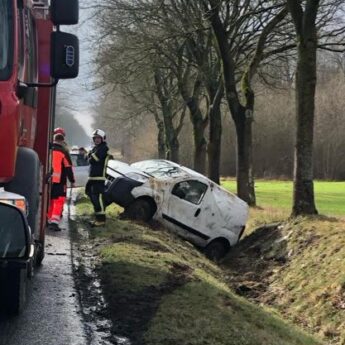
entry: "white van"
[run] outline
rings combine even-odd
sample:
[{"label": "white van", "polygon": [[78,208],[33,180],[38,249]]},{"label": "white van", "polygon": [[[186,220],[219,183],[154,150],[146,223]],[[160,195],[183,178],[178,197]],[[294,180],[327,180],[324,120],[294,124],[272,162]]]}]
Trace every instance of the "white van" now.
[{"label": "white van", "polygon": [[219,259],[225,255],[229,249],[237,243],[243,234],[248,216],[248,205],[235,195],[224,189],[206,177],[190,169],[166,160],[146,160],[129,165],[121,161],[109,160],[106,172],[106,195],[109,201],[124,207],[124,213],[128,218],[147,221],[153,218],[192,243],[204,249],[207,256],[215,260]]}]

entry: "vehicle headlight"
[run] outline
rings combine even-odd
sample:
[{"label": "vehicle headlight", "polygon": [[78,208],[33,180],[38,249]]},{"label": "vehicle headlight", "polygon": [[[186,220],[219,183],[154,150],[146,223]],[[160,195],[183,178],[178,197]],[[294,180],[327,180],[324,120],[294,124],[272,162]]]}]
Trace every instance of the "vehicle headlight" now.
[{"label": "vehicle headlight", "polygon": [[127,177],[136,181],[144,183],[148,180],[148,177],[145,176],[137,173],[130,173],[126,174],[126,176]]},{"label": "vehicle headlight", "polygon": [[26,202],[24,199],[0,199],[0,203],[1,202],[13,205],[20,209],[21,209],[26,215],[28,210]]}]

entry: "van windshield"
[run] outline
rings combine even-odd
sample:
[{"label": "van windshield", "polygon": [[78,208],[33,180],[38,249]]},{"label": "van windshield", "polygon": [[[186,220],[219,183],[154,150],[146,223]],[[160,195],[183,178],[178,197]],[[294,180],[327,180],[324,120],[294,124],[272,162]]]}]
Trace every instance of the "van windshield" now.
[{"label": "van windshield", "polygon": [[12,9],[11,0],[0,0],[0,80],[5,80],[9,79],[11,73],[12,63],[12,40],[13,24],[12,20],[13,16]]}]

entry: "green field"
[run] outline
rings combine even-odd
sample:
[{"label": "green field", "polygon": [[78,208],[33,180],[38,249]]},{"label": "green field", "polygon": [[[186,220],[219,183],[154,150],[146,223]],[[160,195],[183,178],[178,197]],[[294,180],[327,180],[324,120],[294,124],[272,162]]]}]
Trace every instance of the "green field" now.
[{"label": "green field", "polygon": [[[263,180],[257,180],[255,183],[256,196],[257,200],[257,206],[265,207],[280,208],[290,210],[292,206],[292,190],[293,186],[291,181]],[[319,213],[324,215],[345,216],[345,182],[315,181],[314,186],[315,190],[316,204]],[[222,186],[231,191],[236,193],[236,181],[234,180],[226,179],[221,182]]]}]

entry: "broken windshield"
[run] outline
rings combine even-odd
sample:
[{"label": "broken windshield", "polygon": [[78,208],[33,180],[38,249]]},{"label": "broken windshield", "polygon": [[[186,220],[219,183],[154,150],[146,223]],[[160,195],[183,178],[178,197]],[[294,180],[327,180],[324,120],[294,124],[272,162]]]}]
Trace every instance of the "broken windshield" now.
[{"label": "broken windshield", "polygon": [[12,17],[13,19],[11,1],[9,0],[0,0],[0,80],[5,80],[9,79],[11,73],[12,57],[12,34],[13,28]]},{"label": "broken windshield", "polygon": [[141,170],[142,171],[146,173],[155,177],[161,177],[168,176],[177,175],[181,174],[181,169],[177,166],[170,162],[163,160],[145,160],[147,161],[142,161],[131,164],[131,166]]}]

